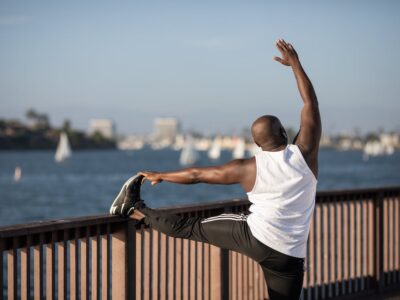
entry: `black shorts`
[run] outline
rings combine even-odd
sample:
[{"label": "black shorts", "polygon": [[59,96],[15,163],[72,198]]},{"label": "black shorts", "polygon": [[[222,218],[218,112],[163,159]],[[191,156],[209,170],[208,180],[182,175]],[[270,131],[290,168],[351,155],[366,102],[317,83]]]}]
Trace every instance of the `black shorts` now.
[{"label": "black shorts", "polygon": [[247,223],[247,215],[243,214],[236,214],[228,213],[208,218],[196,217],[185,217],[144,207],[139,209],[145,216],[144,223],[172,237],[189,239],[208,243],[221,248],[235,251],[243,254],[251,258],[259,263],[263,271],[267,283],[268,291],[271,300],[280,299],[299,299],[302,289],[304,270],[304,259],[290,256],[277,251],[267,246],[259,241],[253,236]]}]

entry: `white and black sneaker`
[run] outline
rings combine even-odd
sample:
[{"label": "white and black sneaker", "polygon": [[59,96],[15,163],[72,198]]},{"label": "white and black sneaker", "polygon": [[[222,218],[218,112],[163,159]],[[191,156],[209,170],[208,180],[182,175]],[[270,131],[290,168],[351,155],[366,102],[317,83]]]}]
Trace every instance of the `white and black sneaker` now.
[{"label": "white and black sneaker", "polygon": [[140,189],[142,181],[144,176],[138,174],[133,176],[126,181],[122,187],[119,193],[112,204],[110,208],[110,214],[115,215],[120,215],[126,217],[130,215],[134,212],[135,205],[141,203],[140,194]]}]

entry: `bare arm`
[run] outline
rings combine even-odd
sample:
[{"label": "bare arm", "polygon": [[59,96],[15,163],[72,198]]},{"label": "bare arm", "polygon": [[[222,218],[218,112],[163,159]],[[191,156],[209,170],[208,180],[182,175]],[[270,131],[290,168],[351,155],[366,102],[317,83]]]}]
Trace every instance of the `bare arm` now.
[{"label": "bare arm", "polygon": [[[226,164],[220,166],[199,168],[198,167],[188,168],[176,171],[168,172],[141,172],[139,173],[145,177],[143,181],[147,180],[150,181],[152,185],[165,181],[174,183],[185,184],[207,183],[212,184],[223,184],[227,185],[240,183],[246,191],[251,189],[255,179],[255,161],[253,157],[252,159],[242,159],[234,160]],[[251,174],[254,174],[254,178],[252,178]]]},{"label": "bare arm", "polygon": [[311,82],[304,70],[299,60],[297,53],[291,44],[287,43],[283,40],[279,40],[277,43],[277,47],[283,58],[275,57],[275,60],[287,66],[291,66],[296,79],[299,91],[304,104],[301,114],[301,121],[300,130],[295,139],[294,143],[298,145],[311,169],[312,169],[315,175],[318,173],[317,158],[321,133],[321,121],[317,97]]}]

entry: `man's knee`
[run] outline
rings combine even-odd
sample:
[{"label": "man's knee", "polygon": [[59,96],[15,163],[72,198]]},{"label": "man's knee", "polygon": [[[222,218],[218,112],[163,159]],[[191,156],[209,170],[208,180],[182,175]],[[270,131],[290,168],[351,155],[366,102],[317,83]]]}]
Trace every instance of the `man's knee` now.
[{"label": "man's knee", "polygon": [[145,224],[169,236],[188,239],[192,238],[193,232],[193,227],[196,221],[194,218],[183,217],[175,215],[166,216],[160,217],[161,216],[154,217],[146,216],[144,220]]}]

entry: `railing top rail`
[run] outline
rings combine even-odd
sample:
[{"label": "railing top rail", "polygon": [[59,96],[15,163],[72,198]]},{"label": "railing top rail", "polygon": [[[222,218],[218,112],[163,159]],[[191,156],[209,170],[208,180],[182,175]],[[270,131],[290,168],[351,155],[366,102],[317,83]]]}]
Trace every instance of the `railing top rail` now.
[{"label": "railing top rail", "polygon": [[[0,238],[7,238],[15,236],[27,235],[60,230],[70,229],[79,227],[92,226],[114,223],[122,223],[128,220],[124,218],[105,214],[103,215],[97,215],[74,218],[70,218],[22,224],[0,227]],[[227,200],[209,202],[166,207],[158,208],[161,210],[167,210],[172,213],[181,213],[194,212],[206,210],[213,210],[251,204],[247,199],[229,199]],[[400,186],[393,187],[386,187],[363,189],[331,191],[323,191],[317,192],[317,203],[321,198],[330,197],[350,195],[371,194],[376,194],[384,192],[400,192]]]},{"label": "railing top rail", "polygon": [[371,194],[385,192],[400,192],[400,186],[389,186],[385,187],[367,188],[354,189],[334,190],[330,190],[318,191],[316,196],[317,198],[322,197],[333,196],[350,195],[367,194]]},{"label": "railing top rail", "polygon": [[23,224],[12,225],[10,226],[0,227],[0,238],[9,238],[7,237],[26,235],[54,231],[70,229],[78,227],[93,226],[114,223],[119,223],[126,222],[126,219],[120,217],[108,215],[97,215],[81,217],[61,219],[45,221],[40,221],[31,223]]}]

